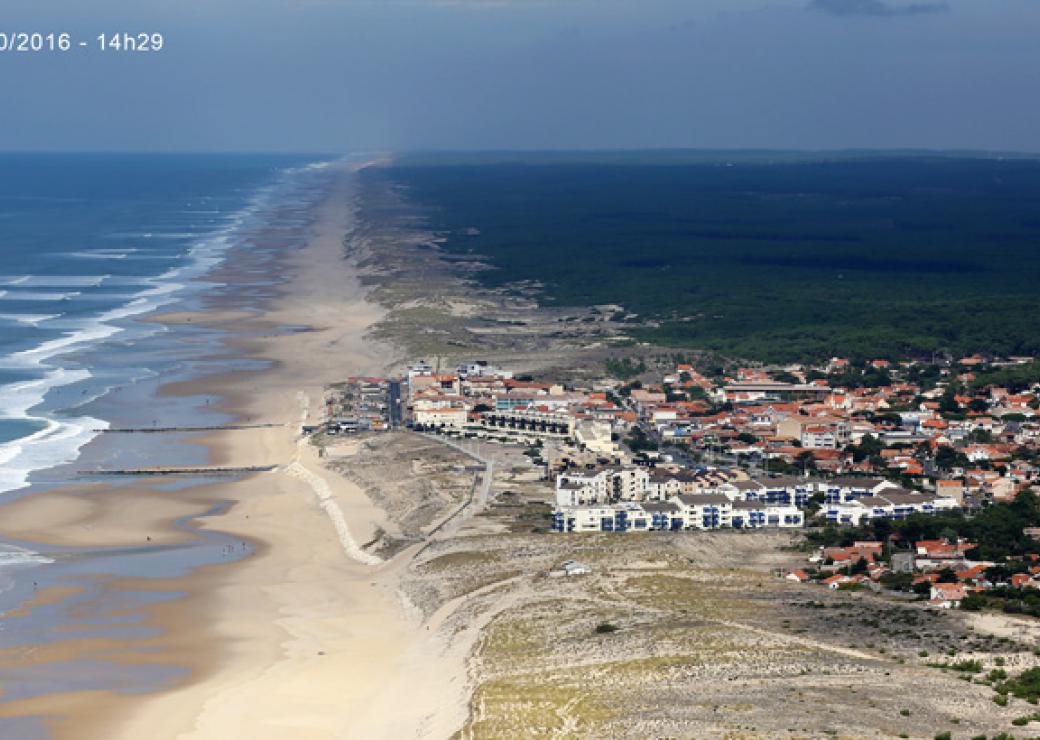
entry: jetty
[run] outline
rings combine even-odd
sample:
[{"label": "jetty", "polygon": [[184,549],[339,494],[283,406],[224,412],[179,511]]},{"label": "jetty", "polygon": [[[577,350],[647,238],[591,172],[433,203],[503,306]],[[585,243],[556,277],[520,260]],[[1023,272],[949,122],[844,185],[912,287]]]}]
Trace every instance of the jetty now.
[{"label": "jetty", "polygon": [[198,467],[140,468],[83,470],[77,471],[79,476],[182,476],[186,475],[203,476],[227,476],[263,472],[269,472],[277,468],[277,465],[265,465],[263,466],[222,467]]},{"label": "jetty", "polygon": [[205,426],[150,427],[106,428],[100,428],[92,430],[97,433],[117,434],[144,433],[172,433],[245,430],[267,428],[284,427],[285,423],[257,423],[255,424],[236,424]]}]

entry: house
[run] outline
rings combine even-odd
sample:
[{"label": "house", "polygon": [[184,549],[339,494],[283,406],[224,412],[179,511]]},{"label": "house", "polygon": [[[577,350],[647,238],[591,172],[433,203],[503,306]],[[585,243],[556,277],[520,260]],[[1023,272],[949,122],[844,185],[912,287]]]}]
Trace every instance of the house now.
[{"label": "house", "polygon": [[570,470],[560,474],[556,481],[556,502],[558,506],[578,506],[596,503],[606,503],[610,501],[612,486],[610,469],[605,467],[591,470]]},{"label": "house", "polygon": [[557,478],[557,504],[563,506],[591,503],[602,503],[624,501],[639,501],[645,499],[648,490],[649,472],[645,467],[612,465],[592,469],[564,471]]},{"label": "house", "polygon": [[937,582],[932,584],[930,594],[930,604],[939,608],[953,608],[958,607],[967,594],[967,589],[963,584],[957,583],[939,583]]},{"label": "house", "polygon": [[731,503],[730,525],[736,529],[753,529],[765,527],[801,527],[804,522],[804,516],[801,510],[793,505],[772,505],[762,501],[735,501]]},{"label": "house", "polygon": [[776,437],[783,439],[797,440],[805,449],[836,449],[845,447],[850,442],[851,432],[851,425],[845,419],[825,416],[812,416],[794,415],[781,420],[777,425]]},{"label": "house", "polygon": [[560,439],[572,436],[575,430],[576,420],[572,414],[561,408],[555,408],[550,405],[502,405],[503,397],[496,398],[496,410],[480,413],[478,421],[480,427],[489,435],[501,435],[531,439]]},{"label": "house", "polygon": [[655,502],[647,502],[642,505],[643,509],[651,519],[650,529],[656,531],[677,531],[684,528],[684,520],[681,509],[677,504],[670,501],[659,501]]},{"label": "house", "polygon": [[938,496],[947,497],[952,498],[962,505],[964,501],[965,487],[964,481],[960,480],[936,480],[936,492]]},{"label": "house", "polygon": [[707,529],[729,528],[732,524],[733,504],[727,496],[719,494],[687,494],[678,496],[675,500],[682,511],[685,520],[686,528]]},{"label": "house", "polygon": [[876,519],[902,520],[915,513],[930,514],[960,508],[954,499],[935,497],[906,490],[896,486],[885,486],[874,495],[849,498],[846,502],[837,501],[825,504],[824,515],[827,521],[843,525],[859,526],[863,522]]},{"label": "house", "polygon": [[668,501],[617,501],[610,503],[558,504],[551,518],[551,529],[556,532],[606,532],[708,530],[727,528],[753,529],[770,527],[783,528],[802,527],[804,514],[794,506],[773,506],[759,502],[731,502],[726,496],[719,494],[681,494]]},{"label": "house", "polygon": [[631,529],[646,531],[651,528],[651,519],[645,510],[637,503],[620,503],[619,504],[589,505],[560,507],[553,513],[551,527],[555,532],[625,532]]},{"label": "house", "polygon": [[922,540],[915,543],[916,554],[915,561],[916,567],[923,570],[934,570],[946,568],[960,569],[966,567],[966,554],[975,547],[975,543],[963,540],[952,543],[941,539],[939,540]]},{"label": "house", "polygon": [[1033,579],[1029,574],[1021,573],[1011,575],[1011,584],[1013,587],[1020,588],[1029,585],[1034,585]]},{"label": "house", "polygon": [[463,379],[482,378],[511,379],[513,376],[512,372],[503,370],[491,365],[487,361],[481,360],[477,360],[459,365],[456,370],[456,374]]},{"label": "house", "polygon": [[822,580],[821,583],[833,590],[837,590],[841,586],[852,582],[852,580],[849,576],[841,574],[836,574]]},{"label": "house", "polygon": [[733,500],[761,501],[777,505],[785,504],[804,507],[815,492],[822,489],[822,482],[813,479],[788,476],[753,478],[745,481],[735,480],[719,486],[718,491],[728,496]]},{"label": "house", "polygon": [[891,568],[894,573],[913,573],[915,569],[915,558],[914,553],[901,552],[891,554]]},{"label": "house", "polygon": [[800,441],[803,448],[808,449],[836,449],[847,444],[849,436],[848,425],[843,422],[809,425],[802,428]]},{"label": "house", "polygon": [[609,422],[590,420],[581,420],[576,423],[574,429],[574,435],[578,444],[591,451],[606,454],[613,454],[619,449],[612,439],[612,428]]},{"label": "house", "polygon": [[847,503],[857,498],[873,495],[885,488],[891,487],[896,488],[898,485],[883,479],[853,476],[842,476],[827,481],[825,492],[825,503]]},{"label": "house", "polygon": [[466,426],[468,419],[468,409],[464,406],[457,407],[417,409],[413,411],[413,419],[416,426],[439,428],[451,428],[460,429]]}]

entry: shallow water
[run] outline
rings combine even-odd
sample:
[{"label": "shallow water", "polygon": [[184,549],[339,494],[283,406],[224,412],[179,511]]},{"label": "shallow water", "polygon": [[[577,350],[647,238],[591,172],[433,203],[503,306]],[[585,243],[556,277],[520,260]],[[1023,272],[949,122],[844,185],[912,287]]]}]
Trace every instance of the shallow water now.
[{"label": "shallow water", "polygon": [[[210,277],[223,261],[247,250],[251,268],[306,240],[307,210],[325,193],[321,169],[285,169],[299,162],[256,158],[158,158],[157,162],[87,159],[68,165],[107,173],[104,177],[147,176],[171,181],[136,196],[115,185],[99,194],[75,191],[86,175],[61,184],[50,197],[28,201],[3,178],[10,159],[0,155],[0,213],[14,216],[0,220],[0,251],[20,242],[26,252],[39,245],[40,263],[25,257],[5,262],[0,279],[0,496],[12,498],[75,484],[96,483],[131,494],[140,485],[175,495],[187,488],[214,483],[214,477],[139,478],[92,475],[93,470],[206,465],[209,453],[187,433],[100,433],[107,428],[190,427],[213,426],[233,421],[213,395],[179,396],[160,393],[163,385],[216,373],[263,370],[268,364],[236,356],[225,344],[228,333],[191,325],[164,326],[140,320],[149,310],[204,311],[215,297],[253,309],[275,289],[280,279],[262,268],[229,286]],[[182,596],[175,591],[140,590],[118,584],[125,579],[174,579],[205,565],[234,562],[253,552],[249,544],[216,531],[198,530],[185,518],[176,525],[194,535],[187,543],[160,545],[144,541],[136,547],[52,547],[29,542],[0,541],[0,649],[15,650],[92,636],[132,641],[155,637],[155,629],[142,618],[147,606]],[[177,667],[128,664],[95,656],[89,659],[0,671],[1,701],[77,689],[157,691],[183,675]],[[22,617],[9,614],[52,587],[77,589],[52,603],[36,604]],[[37,737],[39,723],[19,720],[16,725],[0,721],[0,737]],[[51,181],[41,178],[25,189],[47,191]],[[226,504],[218,504],[201,516],[220,516]],[[277,232],[276,247],[256,237]],[[58,157],[47,164],[55,173],[61,170]],[[48,232],[47,219],[61,223]]]},{"label": "shallow water", "polygon": [[219,265],[230,251],[246,243],[256,231],[284,225],[291,232],[297,219],[286,215],[286,207],[305,208],[322,184],[322,169],[306,167],[314,158],[277,156],[7,155],[0,157],[0,493],[29,486],[35,472],[75,458],[120,409],[106,409],[102,400],[113,390],[177,372],[191,372],[180,363],[206,352],[214,337],[203,337],[196,347],[186,340],[193,328],[172,329],[137,319],[162,307],[187,303],[202,290],[212,291],[216,286],[200,279]]}]

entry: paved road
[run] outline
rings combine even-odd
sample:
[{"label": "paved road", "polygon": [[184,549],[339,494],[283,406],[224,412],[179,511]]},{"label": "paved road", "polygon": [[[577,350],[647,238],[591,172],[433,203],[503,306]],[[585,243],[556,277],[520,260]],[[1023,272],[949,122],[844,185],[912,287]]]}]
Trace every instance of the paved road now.
[{"label": "paved road", "polygon": [[470,509],[469,515],[482,508],[487,504],[489,497],[494,474],[494,458],[485,455],[477,443],[465,441],[462,442],[438,435],[427,435],[428,437],[457,450],[476,460],[484,465],[484,470],[481,474],[481,484],[468,508]]},{"label": "paved road", "polygon": [[392,379],[389,383],[388,396],[388,411],[390,426],[395,429],[400,427],[402,422],[401,381],[393,381]]},{"label": "paved road", "polygon": [[451,515],[428,533],[425,543],[410,557],[417,558],[439,537],[443,537],[456,531],[463,521],[471,517],[487,505],[494,476],[494,459],[483,455],[478,446],[473,443],[462,443],[437,435],[425,434],[429,438],[451,447],[479,461],[484,465],[484,469],[480,474],[481,480],[479,488],[475,489],[471,498],[465,502]]}]

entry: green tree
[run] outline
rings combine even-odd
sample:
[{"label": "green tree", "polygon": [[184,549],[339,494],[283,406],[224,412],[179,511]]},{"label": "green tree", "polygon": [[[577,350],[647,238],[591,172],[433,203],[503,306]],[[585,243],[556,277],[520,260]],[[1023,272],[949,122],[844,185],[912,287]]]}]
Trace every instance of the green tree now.
[{"label": "green tree", "polygon": [[794,460],[795,467],[800,470],[811,471],[817,471],[817,465],[815,457],[811,450],[806,450],[797,454]]},{"label": "green tree", "polygon": [[931,583],[927,581],[922,581],[915,584],[913,584],[911,590],[916,594],[923,597],[928,597],[931,592]]},{"label": "green tree", "polygon": [[636,453],[647,451],[656,451],[659,445],[645,434],[641,427],[635,426],[625,440],[625,442],[632,451]]},{"label": "green tree", "polygon": [[947,387],[940,400],[939,405],[939,410],[941,414],[959,413],[960,406],[956,399],[956,389],[952,384]]},{"label": "green tree", "polygon": [[947,445],[941,445],[936,449],[935,456],[935,464],[940,470],[949,471],[956,467],[964,468],[970,466],[970,462],[964,454]]},{"label": "green tree", "polygon": [[983,413],[988,410],[989,406],[986,400],[979,398],[973,398],[968,405],[969,410],[978,413]]},{"label": "green tree", "polygon": [[868,569],[868,564],[865,558],[861,557],[852,564],[848,571],[850,575],[858,575],[865,574]]},{"label": "green tree", "polygon": [[986,607],[987,601],[986,597],[979,593],[974,592],[968,594],[960,601],[960,608],[967,611],[979,611]]},{"label": "green tree", "polygon": [[879,457],[884,447],[883,443],[877,438],[870,434],[868,434],[863,437],[858,445],[850,445],[849,448],[853,454],[854,462],[860,462],[869,458]]}]

